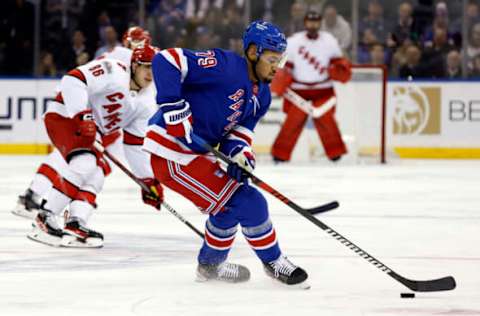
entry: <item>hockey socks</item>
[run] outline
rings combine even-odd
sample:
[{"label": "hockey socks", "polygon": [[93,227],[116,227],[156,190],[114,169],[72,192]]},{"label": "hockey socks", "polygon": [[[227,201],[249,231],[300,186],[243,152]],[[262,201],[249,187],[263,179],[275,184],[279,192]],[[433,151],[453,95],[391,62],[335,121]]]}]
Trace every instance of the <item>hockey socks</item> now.
[{"label": "hockey socks", "polygon": [[213,224],[211,219],[208,219],[206,223],[205,235],[205,239],[202,247],[198,256],[198,262],[201,264],[205,264],[216,265],[221,263],[225,261],[228,255],[228,253],[233,243],[237,230],[237,225],[229,228],[222,228],[218,227]]},{"label": "hockey socks", "polygon": [[262,262],[270,262],[275,260],[279,257],[281,253],[277,240],[275,230],[269,218],[260,225],[248,227],[243,227],[242,231],[247,241],[252,248],[255,252]]}]

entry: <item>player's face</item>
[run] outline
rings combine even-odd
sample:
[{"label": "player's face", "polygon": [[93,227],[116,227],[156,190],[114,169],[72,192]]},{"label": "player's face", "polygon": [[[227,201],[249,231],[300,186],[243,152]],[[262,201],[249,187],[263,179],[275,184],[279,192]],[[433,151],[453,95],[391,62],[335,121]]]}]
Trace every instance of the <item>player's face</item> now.
[{"label": "player's face", "polygon": [[284,54],[277,52],[266,50],[261,54],[258,62],[256,66],[256,71],[257,75],[261,81],[269,83],[275,75],[278,68],[281,68],[284,61]]},{"label": "player's face", "polygon": [[134,72],[135,82],[141,87],[139,88],[144,88],[148,86],[151,83],[152,79],[152,72],[151,65],[149,64],[137,64],[135,70],[134,68],[135,74]]},{"label": "player's face", "polygon": [[308,32],[317,33],[321,26],[321,21],[319,20],[306,20],[305,23],[305,28]]}]

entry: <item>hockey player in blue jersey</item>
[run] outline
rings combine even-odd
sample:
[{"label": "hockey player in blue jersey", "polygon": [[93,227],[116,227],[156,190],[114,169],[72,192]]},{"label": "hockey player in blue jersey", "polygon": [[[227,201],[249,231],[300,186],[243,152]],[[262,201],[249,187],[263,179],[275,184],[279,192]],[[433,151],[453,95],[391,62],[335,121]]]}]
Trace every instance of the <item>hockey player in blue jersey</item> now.
[{"label": "hockey player in blue jersey", "polygon": [[[252,171],[255,166],[255,157],[251,148],[254,128],[258,121],[268,110],[271,100],[269,85],[284,57],[286,42],[284,34],[275,26],[267,22],[252,22],[246,30],[243,39],[245,58],[230,51],[219,49],[200,51],[172,48],[161,51],[153,60],[152,67],[157,93],[158,112],[150,119],[150,124],[143,148],[151,153],[151,162],[155,176],[161,183],[192,201],[201,211],[209,215],[205,230],[205,239],[198,257],[197,278],[204,281],[213,279],[231,282],[242,282],[249,280],[250,272],[246,267],[225,261],[240,224],[243,235],[261,261],[268,275],[288,285],[299,284],[306,287],[307,272],[293,264],[280,250],[275,230],[270,219],[266,200],[258,190],[250,186],[242,170]],[[217,146],[235,162],[224,172],[215,158],[191,140],[191,133],[201,137],[212,146]]]}]

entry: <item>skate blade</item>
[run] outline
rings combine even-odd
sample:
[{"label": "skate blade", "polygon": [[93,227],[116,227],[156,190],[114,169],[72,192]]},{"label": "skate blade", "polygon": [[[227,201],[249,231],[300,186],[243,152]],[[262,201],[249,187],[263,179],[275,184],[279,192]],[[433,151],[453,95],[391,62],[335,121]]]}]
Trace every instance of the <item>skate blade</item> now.
[{"label": "skate blade", "polygon": [[201,283],[203,283],[209,281],[210,279],[201,274],[197,271],[196,272],[196,276],[195,281]]},{"label": "skate blade", "polygon": [[50,235],[44,232],[44,231],[33,225],[34,226],[31,232],[27,234],[27,238],[28,238],[33,241],[41,243],[49,246],[56,247],[60,247],[60,245],[62,238],[60,237]]},{"label": "skate blade", "polygon": [[37,216],[38,212],[39,211],[33,210],[28,210],[21,204],[17,204],[17,205],[11,212],[12,214],[26,219],[33,220]]},{"label": "skate blade", "polygon": [[64,235],[60,243],[61,248],[62,247],[71,248],[99,248],[103,247],[103,240],[99,238],[88,238],[85,240],[82,239],[72,235]]}]

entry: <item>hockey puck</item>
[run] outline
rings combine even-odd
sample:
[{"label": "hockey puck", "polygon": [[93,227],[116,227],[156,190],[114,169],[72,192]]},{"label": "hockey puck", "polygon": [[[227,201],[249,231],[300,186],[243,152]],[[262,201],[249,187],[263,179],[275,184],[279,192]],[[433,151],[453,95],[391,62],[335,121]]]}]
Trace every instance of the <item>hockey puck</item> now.
[{"label": "hockey puck", "polygon": [[415,294],[413,293],[401,293],[400,296],[402,298],[415,298]]}]

